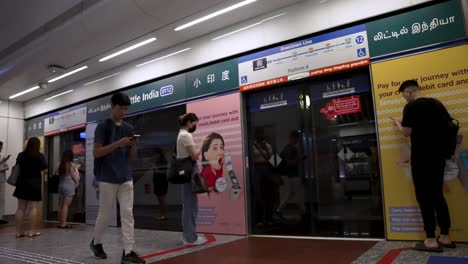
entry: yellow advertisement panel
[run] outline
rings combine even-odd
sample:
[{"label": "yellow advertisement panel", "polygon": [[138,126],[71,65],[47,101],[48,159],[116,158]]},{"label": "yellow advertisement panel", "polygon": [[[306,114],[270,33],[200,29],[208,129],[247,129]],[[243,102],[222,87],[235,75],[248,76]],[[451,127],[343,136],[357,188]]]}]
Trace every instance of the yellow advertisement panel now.
[{"label": "yellow advertisement panel", "polygon": [[402,118],[402,111],[406,102],[398,92],[401,81],[411,79],[416,79],[422,88],[424,96],[437,98],[444,103],[453,118],[459,120],[461,128],[459,133],[461,141],[456,153],[454,163],[455,169],[451,170],[452,176],[446,173],[444,184],[445,196],[449,207],[452,223],[450,234],[453,240],[458,241],[468,242],[468,154],[468,44],[437,51],[372,64],[373,85],[379,134],[383,179],[387,238],[391,240],[419,240],[425,237],[421,215],[415,197],[409,164],[404,162],[409,160],[410,150],[409,138],[404,138],[394,125],[390,117]]}]

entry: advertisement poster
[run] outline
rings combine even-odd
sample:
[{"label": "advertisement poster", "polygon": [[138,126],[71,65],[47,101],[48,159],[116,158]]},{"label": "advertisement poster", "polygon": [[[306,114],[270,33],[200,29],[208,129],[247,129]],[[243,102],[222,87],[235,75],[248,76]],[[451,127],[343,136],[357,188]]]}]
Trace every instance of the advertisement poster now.
[{"label": "advertisement poster", "polygon": [[453,240],[463,242],[468,242],[468,211],[466,207],[466,201],[468,201],[468,168],[467,164],[468,134],[468,71],[468,45],[454,47],[373,64],[372,68],[374,93],[379,134],[386,218],[388,239],[395,240],[420,240],[424,238],[423,224],[418,205],[415,198],[414,189],[407,162],[410,154],[409,138],[404,138],[394,125],[390,117],[402,118],[402,111],[406,102],[398,92],[399,85],[403,81],[410,79],[416,79],[419,83],[424,96],[436,98],[443,102],[452,117],[459,121],[461,128],[459,132],[461,143],[456,152],[456,163],[459,169],[458,177],[452,177],[444,182],[445,195],[449,208],[452,224],[450,234]]},{"label": "advertisement poster", "polygon": [[[87,124],[86,131],[86,169],[85,173],[86,177],[85,195],[86,199],[86,224],[94,225],[95,224],[99,209],[99,193],[97,188],[97,182],[95,181],[94,170],[94,159],[93,152],[94,138],[95,138],[94,134],[98,123]],[[117,216],[116,205],[114,205],[110,226],[117,226]]]},{"label": "advertisement poster", "polygon": [[240,91],[246,91],[256,89],[307,77],[328,74],[333,72],[346,70],[367,65],[370,63],[366,30],[364,25],[353,27],[317,36],[245,56],[238,59],[239,63],[239,75]]},{"label": "advertisement poster", "polygon": [[187,112],[194,112],[199,118],[198,129],[193,135],[195,144],[202,147],[201,158],[198,163],[200,172],[205,179],[211,192],[199,195],[199,213],[197,221],[197,231],[212,233],[237,234],[242,235],[246,234],[245,197],[244,165],[242,151],[242,142],[240,112],[240,94],[231,94],[229,95],[187,104]]}]

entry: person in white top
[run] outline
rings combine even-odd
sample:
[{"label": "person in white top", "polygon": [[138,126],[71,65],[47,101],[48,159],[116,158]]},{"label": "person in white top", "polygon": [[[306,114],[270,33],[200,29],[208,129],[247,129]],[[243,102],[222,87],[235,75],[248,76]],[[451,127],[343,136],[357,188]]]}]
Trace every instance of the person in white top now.
[{"label": "person in white top", "polygon": [[[182,206],[183,204],[182,215],[183,241],[183,245],[200,245],[207,242],[206,238],[202,236],[198,236],[196,232],[196,221],[198,214],[198,199],[197,194],[193,193],[191,182],[183,184],[182,196]],[[193,113],[188,113],[178,118],[181,127],[177,139],[177,158],[180,159],[191,157],[194,162],[194,170],[198,170],[196,162],[199,158],[201,151],[201,147],[195,145],[192,134],[197,129],[198,117]]]},{"label": "person in white top", "polygon": [[[8,159],[9,161],[10,155],[5,156],[4,158],[1,153],[0,156],[0,224],[6,224],[9,222],[3,219],[4,212],[5,196],[5,192],[6,172],[10,169],[7,163]],[[3,149],[3,142],[0,141],[0,153]]]}]

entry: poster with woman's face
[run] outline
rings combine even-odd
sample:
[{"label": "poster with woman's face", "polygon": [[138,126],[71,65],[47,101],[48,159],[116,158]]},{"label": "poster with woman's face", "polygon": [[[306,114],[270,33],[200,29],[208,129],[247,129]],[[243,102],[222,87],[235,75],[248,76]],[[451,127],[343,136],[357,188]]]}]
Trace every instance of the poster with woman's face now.
[{"label": "poster with woman's face", "polygon": [[200,174],[204,177],[209,191],[212,192],[224,192],[227,188],[226,184],[227,182],[224,176],[225,158],[225,145],[223,137],[220,134],[212,132],[203,141],[201,149],[201,161],[202,169]]},{"label": "poster with woman's face", "polygon": [[198,164],[200,174],[204,179],[210,192],[199,195],[199,214],[197,220],[197,230],[201,232],[236,234],[246,234],[244,192],[244,171],[240,114],[240,94],[235,94],[228,95],[188,104],[187,111],[195,113],[199,118],[197,129],[193,134],[195,144],[201,148],[201,155]]}]

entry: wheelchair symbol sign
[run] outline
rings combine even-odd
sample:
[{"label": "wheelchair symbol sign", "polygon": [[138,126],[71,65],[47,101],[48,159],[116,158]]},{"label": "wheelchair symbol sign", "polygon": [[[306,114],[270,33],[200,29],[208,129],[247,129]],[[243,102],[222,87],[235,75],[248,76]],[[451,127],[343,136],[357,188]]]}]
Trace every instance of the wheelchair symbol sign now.
[{"label": "wheelchair symbol sign", "polygon": [[241,79],[241,83],[243,84],[248,82],[248,80],[247,76],[242,76]]},{"label": "wheelchair symbol sign", "polygon": [[355,42],[358,44],[362,44],[364,42],[365,38],[361,35],[360,35],[356,37]]},{"label": "wheelchair symbol sign", "polygon": [[363,57],[367,56],[366,48],[359,48],[361,49],[357,49],[357,56],[359,57]]}]

